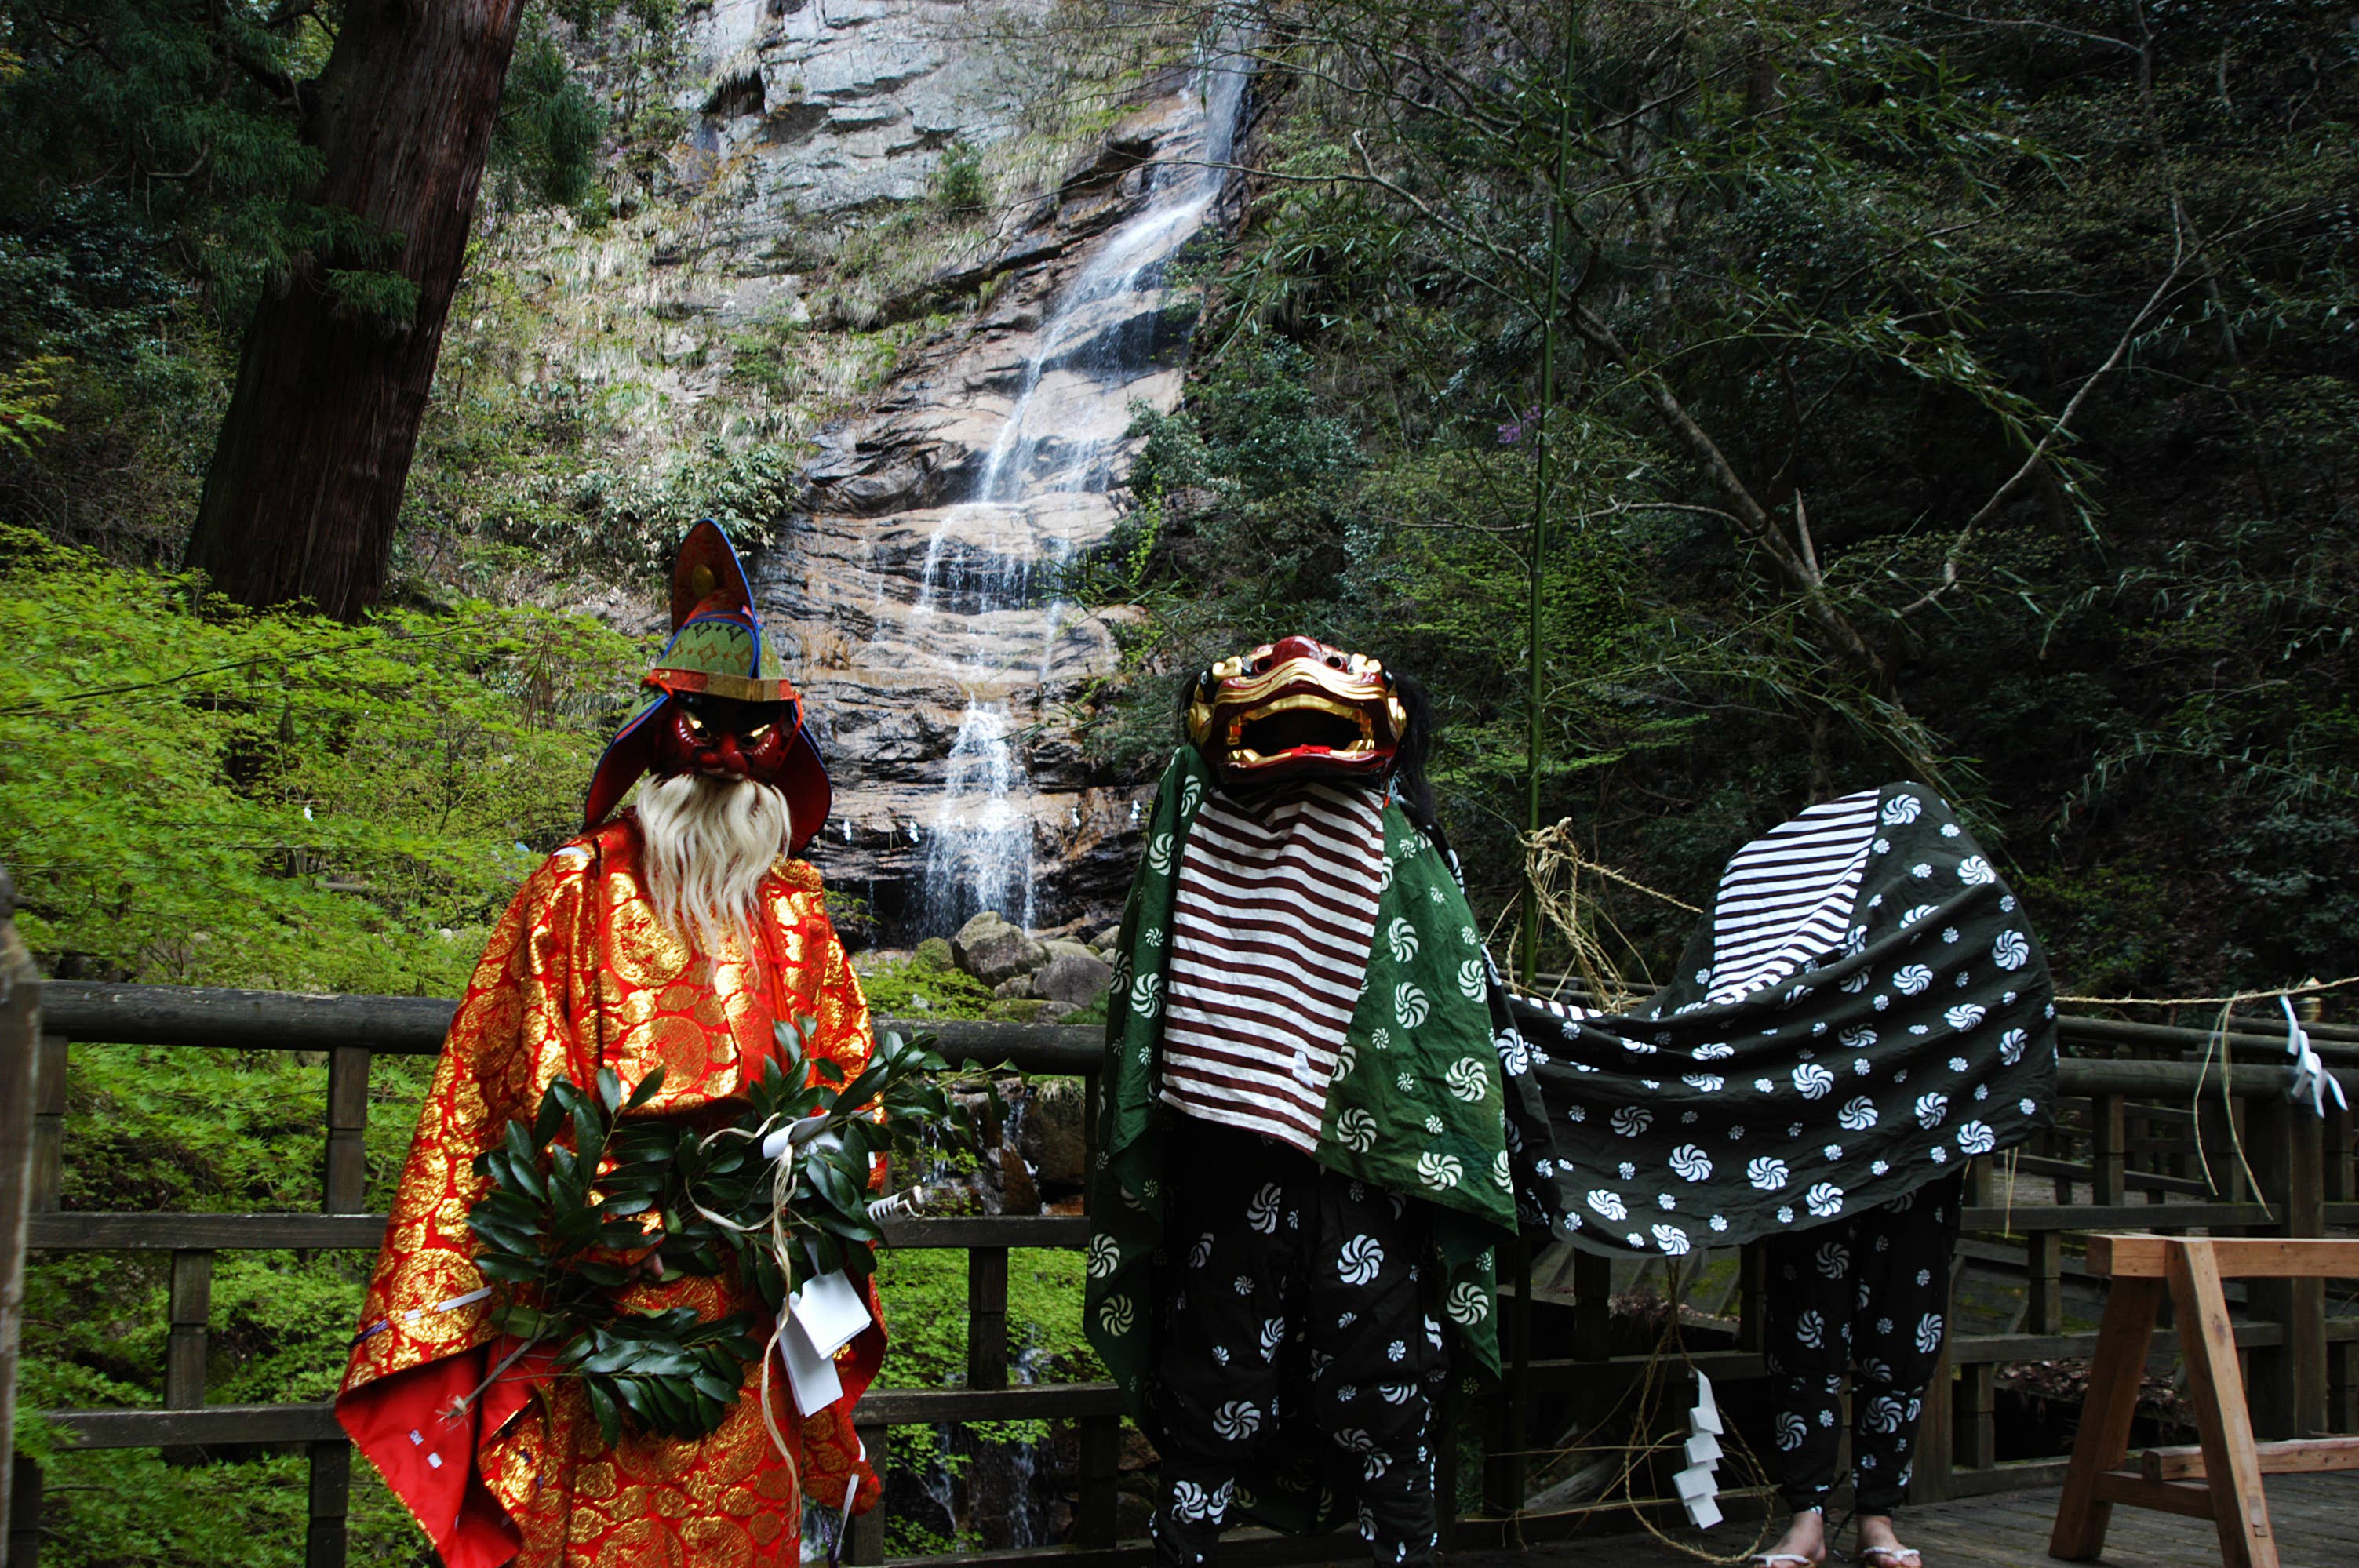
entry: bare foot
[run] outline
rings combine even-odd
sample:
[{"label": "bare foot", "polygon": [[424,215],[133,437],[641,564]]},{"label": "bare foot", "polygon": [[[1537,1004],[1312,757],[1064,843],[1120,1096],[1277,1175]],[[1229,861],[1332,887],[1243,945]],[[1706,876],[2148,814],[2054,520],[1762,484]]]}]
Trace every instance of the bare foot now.
[{"label": "bare foot", "polygon": [[1921,1568],[1921,1558],[1915,1549],[1901,1546],[1895,1532],[1891,1517],[1879,1515],[1862,1515],[1857,1518],[1858,1544],[1863,1568]]},{"label": "bare foot", "polygon": [[1786,1534],[1775,1544],[1752,1560],[1756,1563],[1767,1563],[1771,1568],[1791,1568],[1796,1562],[1815,1564],[1822,1562],[1825,1552],[1825,1526],[1822,1512],[1814,1509],[1794,1513]]}]

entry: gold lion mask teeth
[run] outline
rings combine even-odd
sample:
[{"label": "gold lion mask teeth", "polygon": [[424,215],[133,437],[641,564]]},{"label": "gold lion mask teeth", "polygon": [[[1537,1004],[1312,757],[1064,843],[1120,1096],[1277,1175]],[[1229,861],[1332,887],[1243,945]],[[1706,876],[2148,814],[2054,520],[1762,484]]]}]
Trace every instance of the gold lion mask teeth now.
[{"label": "gold lion mask teeth", "polygon": [[1199,679],[1187,713],[1188,734],[1217,772],[1230,778],[1380,777],[1389,770],[1406,724],[1405,711],[1380,661],[1299,637],[1291,637],[1213,663]]}]

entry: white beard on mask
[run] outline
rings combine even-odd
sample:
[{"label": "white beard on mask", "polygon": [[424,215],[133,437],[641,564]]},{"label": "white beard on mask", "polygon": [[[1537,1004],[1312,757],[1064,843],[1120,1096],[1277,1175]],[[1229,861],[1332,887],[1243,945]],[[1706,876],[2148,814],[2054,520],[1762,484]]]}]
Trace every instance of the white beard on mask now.
[{"label": "white beard on mask", "polygon": [[648,892],[661,919],[672,932],[708,955],[718,953],[728,937],[747,943],[757,925],[757,892],[761,878],[789,848],[791,827],[788,807],[781,791],[762,783],[689,773],[647,782],[638,793],[637,818],[643,840],[642,866]]}]

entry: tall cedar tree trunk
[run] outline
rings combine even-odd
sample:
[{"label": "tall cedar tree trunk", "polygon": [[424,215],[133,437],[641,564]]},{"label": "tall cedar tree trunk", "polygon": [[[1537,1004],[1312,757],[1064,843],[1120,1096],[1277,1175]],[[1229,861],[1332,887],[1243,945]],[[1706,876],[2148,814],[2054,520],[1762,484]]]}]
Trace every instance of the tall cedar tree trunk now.
[{"label": "tall cedar tree trunk", "polygon": [[350,0],[305,133],[325,158],[318,201],[352,212],[400,241],[390,266],[417,286],[415,321],[399,331],[342,306],[327,284],[331,269],[368,266],[363,258],[321,255],[305,259],[285,290],[265,299],[247,333],[234,391],[213,457],[186,560],[234,600],[259,608],[305,598],[341,620],[355,620],[381,598],[396,518],[436,365],[446,313],[462,269],[475,198],[525,0]]}]

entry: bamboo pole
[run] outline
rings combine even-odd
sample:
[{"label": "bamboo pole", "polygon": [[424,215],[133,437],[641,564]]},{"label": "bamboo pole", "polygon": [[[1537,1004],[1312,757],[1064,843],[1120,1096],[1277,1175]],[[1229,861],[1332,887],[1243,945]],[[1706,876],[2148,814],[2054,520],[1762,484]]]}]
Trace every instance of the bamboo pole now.
[{"label": "bamboo pole", "polygon": [[[1566,184],[1571,117],[1574,35],[1569,19],[1563,48],[1554,182],[1547,214],[1549,252],[1548,302],[1543,318],[1539,397],[1533,426],[1536,447],[1536,478],[1528,568],[1527,832],[1537,835],[1541,826],[1541,782],[1543,754],[1545,566],[1548,515],[1553,479],[1549,419],[1555,397],[1555,352],[1561,298],[1562,248],[1562,195]],[[1537,973],[1540,920],[1537,890],[1527,874],[1522,893],[1519,942],[1519,970],[1525,985],[1532,985]]]}]

